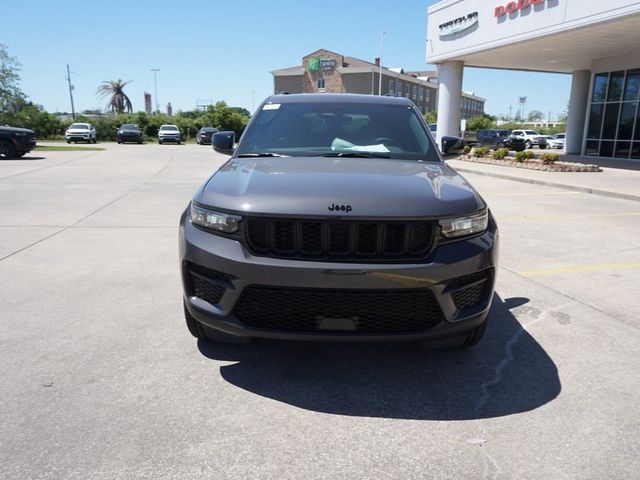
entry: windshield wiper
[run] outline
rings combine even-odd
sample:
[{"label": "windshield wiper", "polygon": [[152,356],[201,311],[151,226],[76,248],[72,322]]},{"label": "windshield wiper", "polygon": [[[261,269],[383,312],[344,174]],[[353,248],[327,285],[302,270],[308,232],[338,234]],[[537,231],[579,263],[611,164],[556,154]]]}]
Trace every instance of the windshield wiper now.
[{"label": "windshield wiper", "polygon": [[359,158],[392,158],[388,154],[373,152],[359,152],[335,152],[318,155],[324,157],[336,157]]},{"label": "windshield wiper", "polygon": [[246,153],[240,154],[236,157],[240,158],[261,157],[283,157],[283,155],[271,152],[252,152],[250,153]]}]

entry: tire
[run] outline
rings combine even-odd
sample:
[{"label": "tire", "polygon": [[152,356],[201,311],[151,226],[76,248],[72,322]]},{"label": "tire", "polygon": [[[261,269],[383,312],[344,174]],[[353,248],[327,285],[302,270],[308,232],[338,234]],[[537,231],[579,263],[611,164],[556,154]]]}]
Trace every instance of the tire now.
[{"label": "tire", "polygon": [[158,144],[162,145],[160,144],[164,143],[160,140],[158,140]]},{"label": "tire", "polygon": [[121,140],[117,140],[117,143],[120,144],[123,142]]},{"label": "tire", "polygon": [[16,158],[16,151],[13,145],[7,142],[0,142],[0,159],[11,159]]},{"label": "tire", "polygon": [[485,319],[482,324],[465,334],[431,341],[425,341],[420,343],[424,348],[431,349],[467,349],[478,344],[482,338],[486,330],[487,324],[487,320]]},{"label": "tire", "polygon": [[477,327],[469,333],[467,335],[464,342],[461,346],[461,348],[468,348],[477,345],[480,341],[484,335],[486,330],[488,321],[486,319],[482,324]]},{"label": "tire", "polygon": [[66,141],[67,144],[70,144],[71,142],[70,138],[69,140],[68,138]]},{"label": "tire", "polygon": [[526,149],[530,149],[532,148],[532,144],[531,141],[527,140],[525,143],[525,147]]},{"label": "tire", "polygon": [[542,149],[546,149],[547,147],[547,145],[539,145],[539,148]]},{"label": "tire", "polygon": [[501,142],[502,143],[498,143],[497,145],[497,148],[505,148],[505,144]]},{"label": "tire", "polygon": [[182,143],[178,140],[177,143],[179,145]]},{"label": "tire", "polygon": [[96,144],[97,142],[97,138],[94,138],[91,143]]},{"label": "tire", "polygon": [[198,339],[203,340],[220,343],[231,343],[236,344],[247,343],[251,342],[250,338],[233,336],[205,326],[194,318],[189,312],[183,299],[183,307],[186,324],[188,329],[192,336]]},{"label": "tire", "polygon": [[27,151],[19,151],[16,154],[17,159],[22,157],[28,153]]}]

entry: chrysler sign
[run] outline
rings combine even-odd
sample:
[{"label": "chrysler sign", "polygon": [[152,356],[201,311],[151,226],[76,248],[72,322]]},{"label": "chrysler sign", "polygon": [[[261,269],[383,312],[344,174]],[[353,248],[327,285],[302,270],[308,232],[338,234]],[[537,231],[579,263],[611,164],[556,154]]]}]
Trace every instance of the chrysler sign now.
[{"label": "chrysler sign", "polygon": [[450,21],[439,25],[439,32],[440,36],[444,36],[451,35],[461,32],[469,28],[478,23],[478,12],[473,12]]}]

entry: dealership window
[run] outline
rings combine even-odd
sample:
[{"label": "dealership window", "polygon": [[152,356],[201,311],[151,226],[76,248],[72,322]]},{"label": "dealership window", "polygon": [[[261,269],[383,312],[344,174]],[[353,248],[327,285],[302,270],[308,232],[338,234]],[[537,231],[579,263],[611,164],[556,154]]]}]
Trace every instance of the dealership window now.
[{"label": "dealership window", "polygon": [[395,92],[395,80],[389,80],[389,84],[388,93],[393,95]]},{"label": "dealership window", "polygon": [[317,81],[317,90],[320,94],[321,93],[325,92],[325,79],[323,78],[319,78]]},{"label": "dealership window", "polygon": [[640,159],[640,68],[625,71],[603,72],[597,73],[594,77],[591,103],[589,108],[587,134],[585,149],[585,155],[622,158]]},{"label": "dealership window", "polygon": [[425,88],[421,87],[419,89],[419,101],[422,102],[424,98],[424,89]]},{"label": "dealership window", "polygon": [[417,89],[418,87],[414,85],[412,89],[412,97],[414,100],[417,99]]},{"label": "dealership window", "polygon": [[397,82],[397,88],[396,92],[397,96],[401,96],[402,94],[402,82],[398,81]]},{"label": "dealership window", "polygon": [[410,86],[408,83],[405,87],[405,97],[409,98],[410,96]]}]

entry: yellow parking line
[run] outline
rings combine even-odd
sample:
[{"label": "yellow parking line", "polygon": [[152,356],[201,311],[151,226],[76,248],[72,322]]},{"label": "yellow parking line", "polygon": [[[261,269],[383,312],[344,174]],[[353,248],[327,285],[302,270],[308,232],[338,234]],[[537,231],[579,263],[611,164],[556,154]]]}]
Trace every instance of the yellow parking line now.
[{"label": "yellow parking line", "polygon": [[623,270],[640,269],[640,261],[634,261],[636,262],[614,263],[588,264],[578,265],[573,265],[562,267],[547,269],[535,270],[520,272],[520,275],[527,277],[559,275],[569,273],[576,273],[595,272],[617,270]]},{"label": "yellow parking line", "polygon": [[640,216],[640,212],[618,212],[614,213],[585,214],[567,215],[535,215],[527,216],[529,215],[517,216],[497,216],[498,222],[507,221],[527,221],[531,220],[535,221],[540,220],[547,220],[551,221],[560,220],[585,219],[598,218],[627,217]]}]

